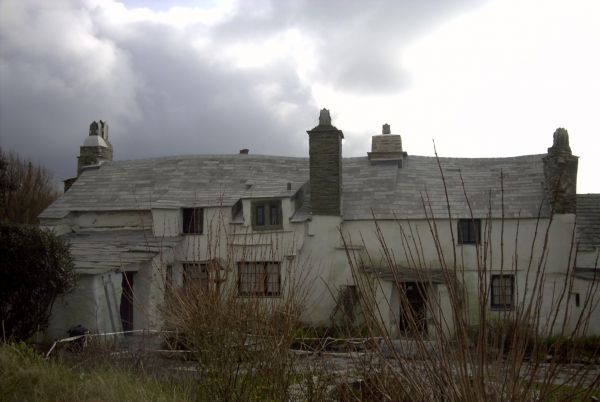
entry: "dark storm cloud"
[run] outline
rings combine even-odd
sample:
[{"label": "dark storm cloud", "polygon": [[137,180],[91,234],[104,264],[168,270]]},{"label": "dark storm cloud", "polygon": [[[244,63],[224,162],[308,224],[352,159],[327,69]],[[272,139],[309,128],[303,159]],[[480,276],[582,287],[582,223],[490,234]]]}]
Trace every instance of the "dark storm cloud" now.
[{"label": "dark storm cloud", "polygon": [[[40,10],[37,3],[16,3],[2,5],[12,15],[3,17],[1,70],[0,117],[1,145],[48,165],[63,180],[73,174],[78,151],[91,121],[100,118],[109,121],[109,135],[118,159],[186,153],[236,153],[240,148],[251,147],[251,152],[300,155],[305,153],[305,130],[317,120],[317,110],[309,90],[300,84],[293,65],[281,63],[258,69],[236,70],[198,52],[181,31],[163,24],[141,22],[130,23],[125,31],[109,22],[110,17],[95,9],[84,10],[67,4]],[[279,96],[270,96],[267,102],[262,95],[261,86],[277,84]],[[279,104],[297,106],[297,110],[286,116],[281,116]]]},{"label": "dark storm cloud", "polygon": [[[398,45],[450,12],[463,7],[466,1],[446,2],[327,2],[305,1],[242,2],[231,18],[213,27],[199,23],[182,30],[166,24],[146,21],[126,22],[114,21],[109,8],[76,1],[36,1],[14,0],[0,2],[0,144],[45,165],[61,179],[73,176],[79,147],[92,120],[103,119],[108,121],[116,159],[123,159],[189,153],[234,153],[241,148],[250,148],[252,153],[306,155],[306,133],[316,122],[318,106],[313,99],[310,88],[298,78],[295,65],[284,60],[253,68],[234,68],[217,55],[228,46],[248,43],[296,27],[316,44],[316,80],[349,91],[388,92],[402,86],[406,79],[398,63]],[[206,45],[200,50],[193,45],[195,39],[202,39]]]}]

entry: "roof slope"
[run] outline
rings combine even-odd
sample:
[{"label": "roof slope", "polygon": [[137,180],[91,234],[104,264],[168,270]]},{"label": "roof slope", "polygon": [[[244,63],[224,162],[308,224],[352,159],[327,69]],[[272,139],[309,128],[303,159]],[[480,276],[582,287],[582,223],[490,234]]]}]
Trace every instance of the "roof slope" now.
[{"label": "roof slope", "polygon": [[[292,196],[309,178],[309,158],[302,158],[249,155],[222,155],[218,156],[183,156],[104,163],[98,168],[84,171],[68,191],[39,216],[43,218],[60,218],[72,211],[117,210],[134,210],[154,208],[177,208],[181,207],[231,205],[241,198]],[[407,156],[401,169],[394,164],[371,164],[367,157],[343,158],[343,210],[344,220],[372,219],[372,211],[381,219],[425,218],[423,200],[430,202],[431,210],[436,217],[447,217],[446,199],[437,160],[433,157]],[[506,217],[536,217],[545,198],[542,155],[503,158],[439,158],[443,170],[453,217],[471,217],[460,179],[461,172],[474,216],[485,217],[491,208],[493,216],[502,217],[502,197],[500,173],[504,176],[504,213]],[[548,211],[546,207],[540,210],[543,217]],[[287,191],[287,183],[292,183],[292,189]]]},{"label": "roof slope", "polygon": [[[72,211],[115,210],[134,210],[154,208],[171,208],[203,206],[233,205],[238,199],[246,197],[278,197],[292,194],[304,183],[308,180],[308,164],[306,158],[237,155],[221,155],[219,156],[180,156],[126,161],[106,162],[98,168],[84,171],[68,191],[39,216],[43,218],[55,218],[62,217]],[[287,190],[287,182],[292,183],[292,191]]]},{"label": "roof slope", "polygon": [[593,251],[600,246],[600,194],[579,194],[577,197],[576,222],[577,226],[577,240],[579,244],[579,250],[584,251]]},{"label": "roof slope", "polygon": [[[503,203],[505,218],[548,216],[549,210],[545,199],[543,161],[541,155],[524,156],[500,158],[439,158],[439,163],[443,169],[449,203],[453,218],[470,218],[469,202],[474,217],[485,218],[491,209],[493,217],[501,217]],[[394,164],[382,165],[371,165],[366,158],[350,158],[344,160],[344,199],[343,210],[345,219],[372,219],[371,208],[376,217],[381,218],[420,219],[428,215],[446,219],[448,215],[445,190],[437,159],[432,157],[410,155],[404,159],[404,168],[398,169]],[[501,172],[503,177],[503,186],[501,179]]]}]

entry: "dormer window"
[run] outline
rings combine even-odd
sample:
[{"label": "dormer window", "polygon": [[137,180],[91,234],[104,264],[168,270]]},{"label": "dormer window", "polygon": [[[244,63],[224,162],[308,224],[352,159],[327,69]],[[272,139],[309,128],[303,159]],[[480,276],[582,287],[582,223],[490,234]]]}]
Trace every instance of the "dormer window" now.
[{"label": "dormer window", "polygon": [[203,223],[204,213],[203,208],[183,208],[183,234],[203,234]]},{"label": "dormer window", "polygon": [[255,230],[267,229],[282,229],[282,221],[281,200],[266,200],[264,201],[252,201],[252,225]]}]

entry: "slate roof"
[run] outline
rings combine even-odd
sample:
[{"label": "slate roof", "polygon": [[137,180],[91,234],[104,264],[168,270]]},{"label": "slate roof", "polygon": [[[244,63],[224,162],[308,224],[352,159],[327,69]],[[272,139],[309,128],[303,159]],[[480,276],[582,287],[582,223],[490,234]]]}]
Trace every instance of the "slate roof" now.
[{"label": "slate roof", "polygon": [[594,251],[595,249],[600,247],[600,194],[578,194],[576,200],[577,204],[576,211],[577,239],[580,251]]},{"label": "slate roof", "polygon": [[[169,208],[232,205],[241,198],[290,196],[308,180],[308,159],[302,158],[236,155],[221,155],[217,156],[180,156],[104,163],[99,168],[85,170],[68,191],[39,216],[43,218],[52,218],[63,217],[70,211],[119,210],[142,210],[152,208]],[[287,182],[292,183],[292,191],[287,190]]]},{"label": "slate roof", "polygon": [[[292,196],[309,178],[309,158],[250,155],[209,155],[205,156],[181,156],[105,163],[98,168],[85,170],[68,191],[39,216],[43,218],[62,218],[72,211],[113,210],[136,210],[154,208],[169,208],[232,205],[241,198]],[[367,157],[343,158],[343,215],[346,220],[371,219],[373,211],[379,219],[416,219],[425,217],[422,199],[429,200],[433,214],[441,219],[447,217],[445,194],[436,158],[410,155],[405,158],[403,168],[388,163],[371,165]],[[459,176],[461,171],[474,217],[485,217],[490,209],[490,195],[492,216],[500,217],[502,213],[500,171],[504,177],[504,213],[506,217],[537,217],[539,212],[545,217],[549,213],[545,200],[542,154],[503,158],[440,158],[446,181],[453,217],[471,217]],[[287,182],[292,183],[292,191],[287,190]],[[305,204],[301,213],[308,212]]]},{"label": "slate roof", "polygon": [[150,230],[116,230],[114,231],[86,231],[68,234],[63,237],[69,244],[76,271],[80,273],[96,274],[124,268],[129,264],[142,262],[150,260],[165,248],[172,248],[181,240],[179,237],[155,238]]},{"label": "slate roof", "polygon": [[[549,216],[549,209],[546,201],[544,186],[543,155],[529,155],[516,157],[496,158],[439,158],[439,162],[443,169],[447,192],[453,218],[471,218],[468,201],[475,218],[485,218],[490,210],[493,217],[501,217],[503,203],[505,218]],[[446,219],[448,215],[445,190],[437,159],[433,157],[408,155],[404,161],[404,166],[399,169],[394,164],[380,165],[370,165],[366,158],[350,158],[344,160],[344,170],[343,183],[344,189],[343,210],[345,219],[372,219],[371,208],[377,218],[420,219],[428,215]],[[500,177],[502,172],[503,178],[503,192]],[[461,182],[461,173],[464,189]]]}]

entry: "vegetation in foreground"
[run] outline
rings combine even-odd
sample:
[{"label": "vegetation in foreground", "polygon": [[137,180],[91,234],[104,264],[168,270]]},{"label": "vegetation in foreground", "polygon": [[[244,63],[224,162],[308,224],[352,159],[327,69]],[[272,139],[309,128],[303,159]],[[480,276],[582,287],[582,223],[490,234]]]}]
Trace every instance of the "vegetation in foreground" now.
[{"label": "vegetation in foreground", "polygon": [[159,380],[135,370],[111,365],[97,365],[91,368],[76,368],[66,362],[43,358],[23,343],[14,345],[6,344],[0,345],[0,401],[99,401],[184,401],[193,400],[189,385],[182,381],[175,383],[165,379]]},{"label": "vegetation in foreground", "polygon": [[3,341],[18,341],[28,339],[35,333],[46,328],[50,315],[51,306],[59,295],[69,292],[75,286],[75,276],[72,258],[64,240],[50,232],[34,226],[0,222],[0,260],[2,264],[0,271],[0,310],[1,336]]}]

